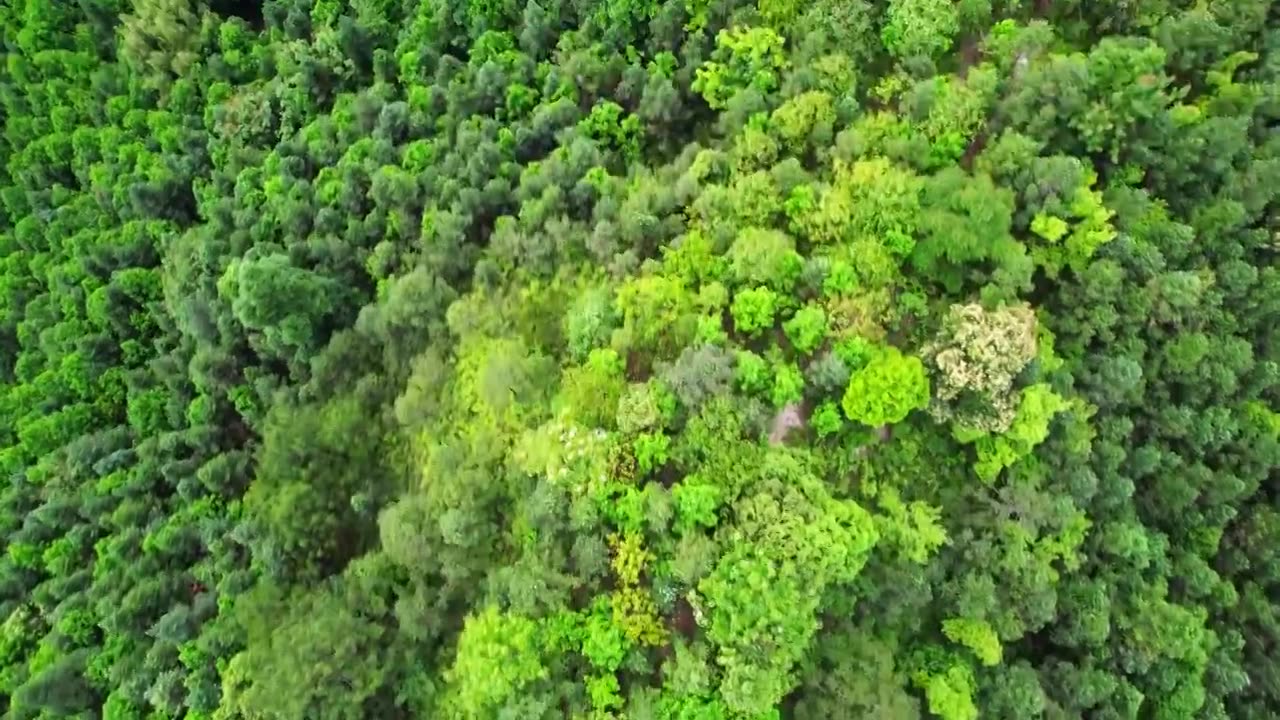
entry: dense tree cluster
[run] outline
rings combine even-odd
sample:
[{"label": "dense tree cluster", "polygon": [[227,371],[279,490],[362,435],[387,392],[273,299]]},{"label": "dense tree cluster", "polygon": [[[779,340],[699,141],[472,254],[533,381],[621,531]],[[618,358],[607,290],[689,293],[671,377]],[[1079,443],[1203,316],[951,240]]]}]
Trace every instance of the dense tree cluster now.
[{"label": "dense tree cluster", "polygon": [[336,720],[363,718],[738,720],[857,718],[1258,720],[1280,716],[1280,485],[1280,138],[1280,13],[1263,0],[813,0],[265,0],[0,0],[0,717],[10,720]]}]

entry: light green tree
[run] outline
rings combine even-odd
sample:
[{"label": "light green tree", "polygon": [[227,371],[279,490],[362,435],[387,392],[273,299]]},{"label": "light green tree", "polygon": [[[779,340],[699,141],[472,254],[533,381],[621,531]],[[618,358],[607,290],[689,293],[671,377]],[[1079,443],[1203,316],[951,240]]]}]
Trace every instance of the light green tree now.
[{"label": "light green tree", "polygon": [[842,400],[842,407],[850,419],[868,426],[878,427],[902,421],[913,410],[926,407],[929,397],[929,383],[922,363],[918,357],[903,355],[897,348],[887,347],[874,356],[865,366],[852,375]]},{"label": "light green tree", "polygon": [[492,716],[530,684],[548,676],[541,653],[537,625],[533,620],[504,613],[495,606],[489,606],[468,618],[459,637],[456,658],[444,675],[448,687],[446,705],[452,716],[464,720]]},{"label": "light green tree", "polygon": [[951,0],[891,0],[888,9],[888,20],[882,31],[882,41],[891,54],[900,58],[922,57],[935,58],[950,48],[954,36],[959,30],[959,15],[956,3]]},{"label": "light green tree", "polygon": [[828,327],[826,313],[819,305],[807,305],[796,312],[791,319],[783,323],[783,329],[794,348],[799,352],[806,355],[810,354],[819,347],[826,336]]},{"label": "light green tree", "polygon": [[953,618],[942,621],[943,633],[949,639],[970,649],[984,665],[993,666],[1000,663],[1003,653],[999,639],[992,627],[984,621],[967,618]]},{"label": "light green tree", "polygon": [[716,40],[717,47],[710,60],[697,69],[693,89],[701,95],[713,109],[724,109],[730,98],[740,90],[750,87],[765,95],[778,87],[781,70],[787,65],[784,38],[768,27],[738,27],[719,31]]},{"label": "light green tree", "polygon": [[1059,413],[1071,407],[1071,403],[1056,393],[1046,384],[1041,383],[1023,388],[1017,412],[1008,430],[1002,434],[956,428],[955,435],[963,442],[975,442],[977,458],[974,468],[979,478],[988,483],[993,482],[1002,470],[1011,466],[1028,455],[1049,436],[1049,422]]},{"label": "light green tree", "polygon": [[779,296],[772,290],[766,287],[757,287],[741,291],[735,295],[731,308],[731,313],[734,320],[736,331],[745,335],[756,335],[763,331],[773,327]]}]

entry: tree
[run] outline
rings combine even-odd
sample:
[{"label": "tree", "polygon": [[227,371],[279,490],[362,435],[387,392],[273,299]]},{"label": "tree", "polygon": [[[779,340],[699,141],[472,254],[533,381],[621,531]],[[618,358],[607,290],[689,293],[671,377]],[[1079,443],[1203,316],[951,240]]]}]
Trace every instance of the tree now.
[{"label": "tree", "polygon": [[685,412],[695,412],[710,398],[723,394],[728,390],[733,374],[734,358],[727,352],[712,345],[685,347],[674,363],[660,363],[656,368],[656,373],[663,386],[677,398]]},{"label": "tree", "polygon": [[1014,206],[1013,195],[997,186],[985,175],[970,177],[955,167],[946,169],[931,177],[925,186],[921,203],[923,210],[918,220],[921,238],[913,247],[910,259],[913,267],[925,277],[940,284],[950,294],[958,294],[966,287],[980,287],[995,300],[1010,298],[1029,287],[1034,267],[1023,246],[1012,238],[1010,231]]},{"label": "tree", "polygon": [[1005,433],[996,434],[978,430],[956,428],[957,437],[965,441],[976,441],[978,456],[975,470],[980,478],[988,483],[994,480],[1001,470],[1011,465],[1027,455],[1048,436],[1050,421],[1056,414],[1071,407],[1063,398],[1055,393],[1045,384],[1036,384],[1023,389],[1013,421]]},{"label": "tree", "polygon": [[883,43],[890,53],[900,58],[924,57],[933,58],[950,48],[953,37],[959,30],[959,18],[956,4],[939,0],[891,0],[888,9],[888,20],[881,33]]},{"label": "tree", "polygon": [[370,538],[373,518],[358,508],[358,498],[377,503],[389,480],[378,422],[372,422],[353,397],[344,397],[317,408],[280,408],[269,417],[254,479],[244,500],[246,519],[255,536],[255,555],[267,574],[288,580],[323,577],[340,569],[347,560],[358,555]]},{"label": "tree", "polygon": [[773,327],[775,314],[777,310],[778,295],[768,287],[755,287],[741,291],[735,295],[731,309],[731,314],[734,320],[734,327],[737,332],[747,335],[755,335]]},{"label": "tree", "polygon": [[570,416],[588,426],[607,427],[613,423],[619,401],[625,389],[624,367],[622,361],[614,351],[609,349],[594,349],[583,366],[565,371],[561,391],[561,400]]},{"label": "tree", "polygon": [[870,239],[897,257],[910,252],[920,210],[921,179],[909,171],[883,158],[835,163],[833,183],[811,214],[800,215],[798,222],[812,241],[829,243]]},{"label": "tree", "polygon": [[809,91],[789,99],[775,110],[770,117],[771,128],[779,135],[783,145],[793,152],[803,157],[809,148],[821,149],[829,145],[833,138],[836,115],[832,95],[821,91]]},{"label": "tree", "polygon": [[796,253],[794,240],[781,232],[748,227],[740,233],[729,250],[728,255],[730,276],[739,284],[746,285],[766,286],[779,291],[788,291],[799,276],[802,265],[801,257]]},{"label": "tree", "polygon": [[785,40],[769,27],[740,27],[720,31],[716,37],[716,48],[711,59],[697,69],[693,90],[699,93],[713,109],[724,109],[735,94],[749,88],[765,95],[779,87],[779,72],[786,66]]},{"label": "tree", "polygon": [[262,332],[262,351],[287,360],[300,359],[314,353],[326,338],[326,326],[345,294],[339,283],[314,272],[294,266],[285,255],[277,254],[247,255],[244,261],[231,264],[219,283],[219,294],[228,300],[235,316],[247,329]]},{"label": "tree", "polygon": [[766,713],[794,686],[792,667],[803,657],[818,626],[814,618],[824,588],[830,584],[849,581],[859,572],[878,537],[866,511],[851,502],[831,499],[816,479],[802,474],[790,480],[800,486],[783,488],[779,479],[765,483],[758,493],[740,499],[734,509],[743,520],[720,531],[729,549],[698,587],[707,604],[706,637],[717,646],[717,661],[723,673],[719,683],[720,693],[730,711],[746,714]]},{"label": "tree", "polygon": [[245,598],[237,609],[249,637],[247,648],[232,658],[223,676],[223,706],[241,713],[268,712],[280,718],[352,718],[393,708],[390,692],[393,676],[385,628],[370,619],[340,591],[341,585],[304,592],[292,598],[265,587],[257,595]]},{"label": "tree", "polygon": [[986,622],[965,618],[951,618],[943,622],[943,633],[949,639],[971,650],[983,665],[991,666],[1000,664],[1002,656],[1002,649],[996,633]]},{"label": "tree", "polygon": [[588,289],[578,295],[563,321],[565,335],[571,354],[583,360],[593,348],[606,345],[617,322],[611,294],[606,287]]},{"label": "tree", "polygon": [[895,348],[887,347],[876,354],[864,367],[853,374],[843,396],[842,407],[849,418],[864,425],[878,427],[903,421],[912,410],[926,407],[929,396],[929,383],[919,358],[904,355]]},{"label": "tree", "polygon": [[614,345],[674,355],[673,350],[680,348],[692,332],[695,319],[691,294],[677,281],[661,276],[647,276],[630,280],[619,289],[616,302],[623,319],[622,327],[614,334]]},{"label": "tree", "polygon": [[503,613],[492,605],[479,613],[469,616],[459,637],[456,658],[444,677],[449,684],[445,706],[452,715],[462,718],[482,717],[502,711],[505,706],[515,705],[527,691],[528,686],[546,677],[547,673],[539,648],[537,624],[528,619]]},{"label": "tree", "polygon": [[176,76],[183,76],[199,59],[200,34],[214,21],[204,7],[193,7],[190,0],[143,0],[132,5],[133,12],[121,17],[121,46],[123,59],[143,76],[149,84],[166,85]]},{"label": "tree", "polygon": [[794,348],[802,354],[810,354],[820,345],[827,333],[827,316],[821,307],[809,305],[797,311],[791,319],[783,323],[783,329]]},{"label": "tree", "polygon": [[964,427],[998,433],[1008,430],[1018,407],[1013,387],[1018,376],[1037,353],[1035,316],[1027,305],[1006,307],[990,312],[976,305],[951,305],[935,340],[923,349],[922,357],[933,369],[934,400],[929,411],[940,421],[953,421]]}]

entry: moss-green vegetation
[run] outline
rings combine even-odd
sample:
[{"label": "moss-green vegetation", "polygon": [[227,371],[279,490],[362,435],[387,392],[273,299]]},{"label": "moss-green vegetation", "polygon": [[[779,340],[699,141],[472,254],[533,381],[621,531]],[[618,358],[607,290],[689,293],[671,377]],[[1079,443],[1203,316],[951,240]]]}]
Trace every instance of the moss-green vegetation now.
[{"label": "moss-green vegetation", "polygon": [[1280,22],[1266,1],[1086,0],[269,0],[252,9],[201,0],[0,0],[0,718],[7,720],[458,720],[1086,719],[1259,720],[1280,716],[1280,528],[1275,471],[1280,460],[1280,275],[1275,267],[1280,187]]}]

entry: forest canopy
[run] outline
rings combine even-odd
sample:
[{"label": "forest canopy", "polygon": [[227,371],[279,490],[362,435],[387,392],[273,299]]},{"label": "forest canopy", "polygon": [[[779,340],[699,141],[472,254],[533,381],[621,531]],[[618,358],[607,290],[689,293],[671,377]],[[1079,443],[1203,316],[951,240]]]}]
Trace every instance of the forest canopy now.
[{"label": "forest canopy", "polygon": [[4,720],[825,720],[829,719],[1264,720],[1280,708],[1280,11],[1265,0],[84,0],[0,0],[0,717]]}]

